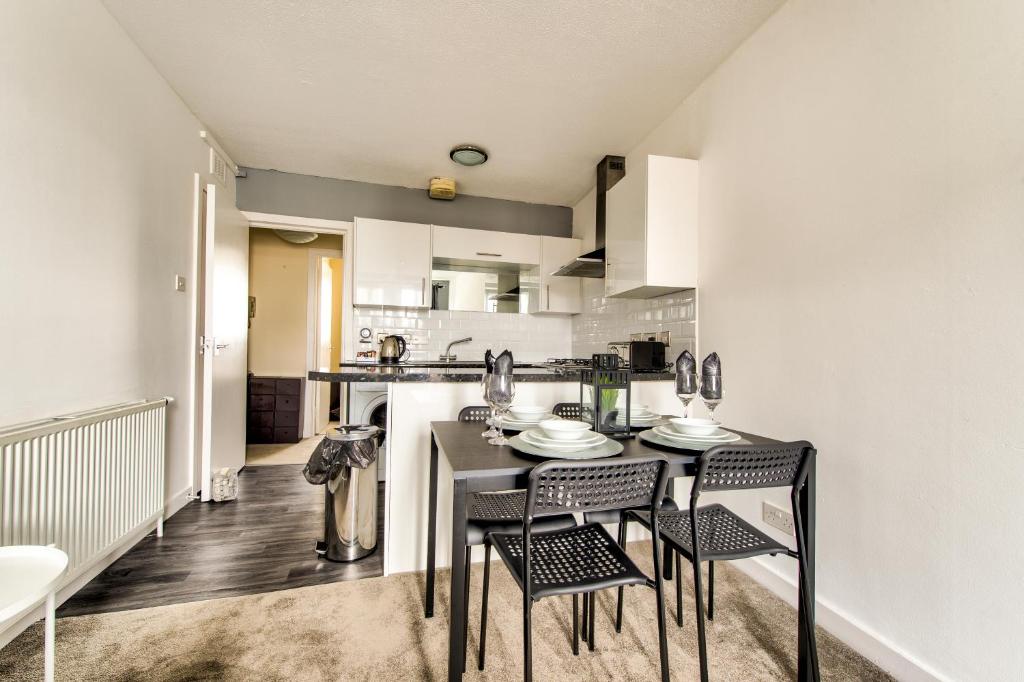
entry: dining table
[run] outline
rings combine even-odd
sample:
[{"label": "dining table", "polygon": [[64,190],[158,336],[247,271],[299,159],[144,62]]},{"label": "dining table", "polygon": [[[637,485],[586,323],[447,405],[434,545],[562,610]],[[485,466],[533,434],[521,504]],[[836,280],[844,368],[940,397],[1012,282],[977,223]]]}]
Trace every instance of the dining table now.
[{"label": "dining table", "polygon": [[[467,505],[467,495],[477,492],[489,492],[526,488],[530,471],[544,459],[520,454],[508,445],[494,446],[481,437],[479,423],[438,420],[430,424],[431,433],[427,530],[427,558],[425,594],[425,616],[430,619],[434,614],[436,564],[437,506],[439,479],[439,458],[444,457],[450,466],[453,484],[449,610],[448,680],[461,680],[465,662],[464,635],[466,602],[465,593],[466,572],[465,568]],[[805,611],[803,604],[814,604],[815,526],[815,465],[812,457],[806,483],[801,492],[799,502],[806,547],[808,599],[798,598],[798,681],[812,680],[812,667],[804,622],[809,621],[813,629],[814,613]],[[669,463],[670,486],[674,477],[694,477],[702,451],[663,448],[632,437],[621,441],[624,450],[614,458],[632,458],[658,453],[666,456]],[[776,444],[781,441],[727,428],[741,437],[731,445],[756,444]]]}]

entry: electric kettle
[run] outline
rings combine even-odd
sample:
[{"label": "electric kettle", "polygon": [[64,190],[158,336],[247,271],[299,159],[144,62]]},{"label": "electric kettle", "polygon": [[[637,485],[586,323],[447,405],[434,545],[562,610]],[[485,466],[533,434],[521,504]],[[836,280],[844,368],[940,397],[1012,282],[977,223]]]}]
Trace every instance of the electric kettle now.
[{"label": "electric kettle", "polygon": [[401,335],[390,335],[385,337],[381,343],[379,357],[379,362],[383,364],[396,364],[402,361],[406,357],[408,353],[406,340]]}]

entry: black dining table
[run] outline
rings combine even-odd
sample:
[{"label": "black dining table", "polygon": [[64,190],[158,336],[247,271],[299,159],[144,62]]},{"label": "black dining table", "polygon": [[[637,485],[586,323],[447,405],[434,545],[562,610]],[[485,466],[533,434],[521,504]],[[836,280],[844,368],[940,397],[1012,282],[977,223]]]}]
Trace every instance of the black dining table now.
[{"label": "black dining table", "polygon": [[[439,483],[439,457],[444,456],[452,471],[453,483],[451,545],[451,577],[449,623],[448,680],[461,680],[465,655],[464,642],[465,611],[468,607],[465,598],[465,568],[467,495],[471,493],[526,488],[529,473],[542,459],[519,454],[511,446],[493,446],[480,436],[480,423],[443,421],[431,423],[431,436],[425,617],[433,617],[434,605],[437,523],[437,499]],[[809,600],[799,599],[798,646],[798,681],[812,680],[809,650],[805,636],[804,619],[810,619],[813,628],[814,614],[804,612],[803,603],[814,604],[815,526],[815,466],[812,458],[806,484],[800,498],[801,514],[806,543],[808,571]],[[632,438],[621,441],[625,449],[617,458],[637,457],[657,452],[668,456],[670,477],[693,477],[701,450],[682,451],[666,449]],[[742,437],[733,444],[774,444],[780,441],[728,428]]]}]

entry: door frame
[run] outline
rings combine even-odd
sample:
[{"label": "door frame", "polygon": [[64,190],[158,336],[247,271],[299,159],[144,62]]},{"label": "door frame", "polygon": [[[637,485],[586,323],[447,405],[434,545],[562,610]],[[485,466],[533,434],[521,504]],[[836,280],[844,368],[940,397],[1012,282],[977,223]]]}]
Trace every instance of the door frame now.
[{"label": "door frame", "polygon": [[[249,222],[250,227],[280,229],[342,235],[343,282],[342,287],[342,321],[341,352],[340,356],[343,360],[354,357],[353,326],[353,269],[352,265],[354,229],[354,222],[248,211],[242,210],[242,214]],[[309,424],[314,423],[312,412],[315,406],[313,398],[314,391],[309,389],[308,380],[303,403],[304,417],[303,429],[305,433]],[[309,323],[310,305],[307,301],[307,372],[315,367],[315,343],[310,350]],[[341,415],[345,415],[347,408],[347,395],[342,391]],[[332,254],[336,254],[337,250],[325,250]]]},{"label": "door frame", "polygon": [[[342,294],[344,298],[345,280],[344,250],[310,248],[308,252],[306,362],[307,371],[319,367],[320,297],[322,258],[342,258]],[[307,381],[304,411],[303,437],[310,437],[316,435],[316,426],[318,414],[318,400],[322,382],[317,382],[317,386],[312,389]],[[346,333],[346,327],[342,321],[342,334]],[[344,306],[343,300],[340,307]]]}]

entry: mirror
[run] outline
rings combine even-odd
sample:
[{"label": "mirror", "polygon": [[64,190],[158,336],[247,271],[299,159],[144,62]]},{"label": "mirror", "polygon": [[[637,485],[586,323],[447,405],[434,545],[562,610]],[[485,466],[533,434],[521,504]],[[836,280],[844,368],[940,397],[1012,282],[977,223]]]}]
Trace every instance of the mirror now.
[{"label": "mirror", "polygon": [[519,272],[504,270],[490,270],[482,268],[449,266],[445,269],[437,268],[432,270],[431,310],[440,310],[514,313],[525,312],[528,308],[528,299],[526,294],[520,291]]}]

